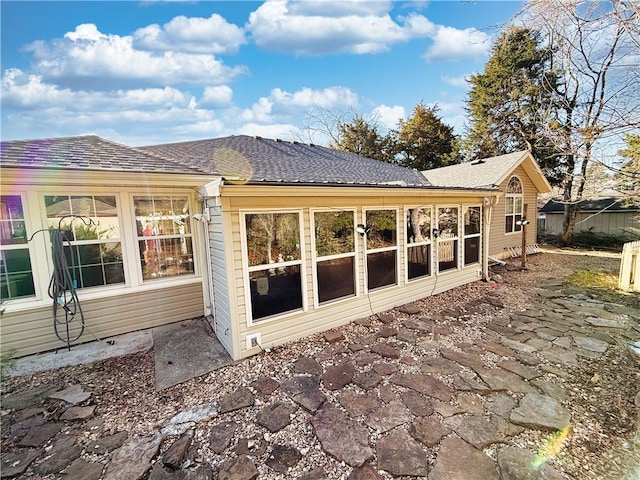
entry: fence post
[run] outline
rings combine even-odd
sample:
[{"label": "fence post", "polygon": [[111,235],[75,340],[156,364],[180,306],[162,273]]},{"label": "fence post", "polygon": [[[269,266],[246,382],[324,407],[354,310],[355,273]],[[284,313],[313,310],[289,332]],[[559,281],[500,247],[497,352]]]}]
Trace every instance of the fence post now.
[{"label": "fence post", "polygon": [[640,241],[636,241],[632,242],[624,243],[622,254],[619,277],[618,284],[619,289],[627,291],[636,291],[640,292]]}]

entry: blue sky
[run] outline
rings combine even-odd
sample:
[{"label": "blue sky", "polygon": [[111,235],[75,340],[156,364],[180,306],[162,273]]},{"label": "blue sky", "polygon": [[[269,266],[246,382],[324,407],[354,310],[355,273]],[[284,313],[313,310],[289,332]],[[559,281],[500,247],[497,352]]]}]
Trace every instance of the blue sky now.
[{"label": "blue sky", "polygon": [[[465,76],[482,70],[500,26],[519,10],[521,2],[461,1],[396,2],[382,1],[275,0],[268,2],[233,1],[221,2],[28,2],[1,1],[2,140],[95,134],[131,146],[243,134],[285,139],[308,138],[304,130],[309,111],[358,113],[376,121],[382,127],[394,128],[399,118],[407,118],[418,103],[438,104],[442,118],[462,134],[464,125]],[[327,140],[318,137],[309,139],[323,144]]]}]

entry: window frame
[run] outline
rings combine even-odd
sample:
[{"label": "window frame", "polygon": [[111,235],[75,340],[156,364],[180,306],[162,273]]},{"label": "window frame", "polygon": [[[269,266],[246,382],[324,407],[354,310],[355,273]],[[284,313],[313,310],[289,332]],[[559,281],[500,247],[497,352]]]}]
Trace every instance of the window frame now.
[{"label": "window frame", "polygon": [[[304,212],[302,208],[290,209],[285,208],[281,209],[257,209],[239,210],[239,216],[243,281],[244,289],[246,323],[248,327],[260,326],[300,314],[308,311],[306,276],[306,252],[305,245]],[[300,259],[278,263],[249,266],[248,255],[248,248],[246,222],[247,215],[258,214],[266,214],[269,213],[275,214],[286,213],[293,213],[298,215],[300,249]],[[299,265],[300,270],[301,292],[302,307],[297,309],[287,311],[280,314],[276,314],[257,319],[253,319],[253,308],[251,296],[251,288],[250,273],[258,271],[280,268],[284,268]]]},{"label": "window frame", "polygon": [[[33,286],[33,294],[10,297],[2,298],[3,303],[31,302],[40,298],[39,279],[37,269],[38,262],[34,254],[34,247],[33,242],[30,242],[28,232],[33,231],[30,227],[29,210],[27,195],[22,192],[16,192],[8,191],[2,193],[1,197],[18,197],[20,201],[20,205],[22,212],[22,218],[19,220],[24,223],[25,235],[25,239],[24,243],[2,243],[0,240],[0,251],[2,254],[2,259],[4,262],[4,251],[15,251],[22,250],[26,251],[29,261],[31,282]],[[8,278],[8,274],[5,269],[3,276]]]},{"label": "window frame", "polygon": [[[133,192],[129,193],[128,197],[132,226],[132,247],[135,251],[137,284],[140,286],[146,286],[183,279],[190,279],[201,276],[198,270],[198,242],[196,234],[196,223],[193,218],[194,207],[192,195],[188,192],[180,191],[153,190],[148,192]],[[171,234],[155,235],[148,237],[143,234],[145,225],[138,226],[138,218],[136,214],[136,198],[177,197],[182,197],[186,197],[188,204],[188,211],[185,216],[189,224],[189,233],[175,233]],[[193,269],[190,273],[163,276],[154,278],[145,278],[143,270],[143,253],[140,247],[141,242],[183,239],[189,239],[191,246],[191,253]]]},{"label": "window frame", "polygon": [[[435,207],[434,216],[435,224],[438,231],[438,236],[436,240],[435,262],[437,274],[440,274],[459,271],[461,267],[460,242],[461,221],[462,205],[436,205]],[[457,210],[456,219],[457,217],[457,229],[455,236],[443,239],[441,226],[439,218],[441,209],[447,209],[449,208]],[[440,253],[444,243],[453,242],[452,252],[454,256],[455,266],[453,267],[442,270],[441,267]]]},{"label": "window frame", "polygon": [[[524,184],[518,175],[512,175],[507,182],[507,185],[505,191],[505,223],[504,234],[507,235],[520,234],[522,230],[522,226],[517,224],[517,221],[522,219],[524,215]],[[513,180],[518,182],[520,192],[510,192],[511,184]],[[520,210],[516,212],[516,201],[520,199]],[[508,213],[509,203],[512,205],[512,213]],[[507,218],[511,218],[511,230],[508,229],[509,223]]]},{"label": "window frame", "polygon": [[[364,237],[364,248],[363,253],[365,265],[364,275],[365,291],[367,293],[399,286],[400,281],[399,272],[400,228],[399,207],[383,207],[366,207],[362,209],[362,219],[365,226],[371,227],[367,222],[367,213],[373,211],[392,211],[395,215],[395,245],[370,249],[368,247],[369,231]],[[389,284],[371,288],[369,286],[369,267],[368,263],[369,255],[390,252],[394,252],[395,270],[394,282]]]},{"label": "window frame", "polygon": [[[432,239],[432,231],[434,223],[434,205],[423,206],[409,206],[405,206],[404,214],[405,228],[406,232],[404,246],[405,262],[405,282],[408,283],[417,281],[433,277],[434,273],[433,263],[434,257],[434,247]],[[429,211],[429,220],[430,224],[428,234],[425,240],[418,242],[410,242],[408,233],[409,225],[408,221],[409,211],[416,209],[423,209]],[[409,263],[410,249],[427,245],[428,249],[428,260],[429,270],[428,274],[418,276],[413,278],[409,278]]]},{"label": "window frame", "polygon": [[[482,250],[483,246],[482,244],[483,228],[483,207],[479,204],[462,205],[462,234],[463,238],[462,245],[462,263],[463,267],[467,267],[481,264],[483,254]],[[479,208],[479,229],[478,233],[466,234],[466,222],[465,220],[467,211],[472,208]],[[478,260],[473,262],[468,263],[466,256],[466,239],[478,238]]]},{"label": "window frame", "polygon": [[[113,238],[102,238],[79,240],[75,238],[69,242],[65,239],[64,246],[65,250],[70,247],[70,252],[77,257],[81,256],[80,247],[93,245],[98,246],[109,244],[119,244],[122,268],[122,281],[115,283],[107,283],[89,286],[77,286],[78,296],[82,293],[121,288],[128,286],[127,278],[129,266],[127,265],[125,252],[126,248],[126,243],[124,238],[123,221],[122,197],[119,193],[112,191],[93,192],[83,189],[69,192],[58,192],[54,190],[43,190],[38,193],[42,203],[44,218],[44,225],[45,231],[51,227],[58,228],[59,220],[66,217],[48,217],[46,197],[65,197],[70,201],[75,197],[91,197],[95,203],[96,197],[112,197],[115,201],[115,217],[117,221],[118,236]],[[76,228],[83,228],[82,220],[70,217],[69,224]],[[74,260],[76,268],[83,269],[78,257]],[[49,223],[50,219],[58,219],[55,225]],[[47,234],[47,241],[50,246],[50,239]],[[50,248],[48,254],[51,258]],[[88,215],[87,218],[95,218]],[[100,263],[104,266],[109,264]]]},{"label": "window frame", "polygon": [[[311,241],[311,257],[313,273],[314,308],[320,308],[351,300],[360,296],[360,282],[358,281],[359,263],[359,243],[358,235],[355,231],[357,223],[357,209],[354,207],[347,207],[343,208],[314,208],[310,209]],[[318,255],[316,243],[316,224],[315,213],[326,213],[328,212],[350,212],[352,215],[354,229],[353,236],[353,251],[345,253],[330,255]],[[334,260],[344,258],[353,258],[353,273],[354,293],[352,294],[321,302],[317,268],[319,262]]]}]

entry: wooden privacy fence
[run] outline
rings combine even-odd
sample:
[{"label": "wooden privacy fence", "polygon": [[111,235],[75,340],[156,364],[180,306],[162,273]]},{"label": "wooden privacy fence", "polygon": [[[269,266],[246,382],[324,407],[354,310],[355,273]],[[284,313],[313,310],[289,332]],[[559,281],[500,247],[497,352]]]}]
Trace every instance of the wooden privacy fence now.
[{"label": "wooden privacy fence", "polygon": [[630,291],[636,291],[640,292],[640,241],[631,242],[625,243],[623,247],[618,285],[621,290]]}]

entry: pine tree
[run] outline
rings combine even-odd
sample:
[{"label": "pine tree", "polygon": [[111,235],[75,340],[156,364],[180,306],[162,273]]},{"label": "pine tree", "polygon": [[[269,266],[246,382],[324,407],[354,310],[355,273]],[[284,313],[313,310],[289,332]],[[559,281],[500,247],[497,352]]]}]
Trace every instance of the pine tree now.
[{"label": "pine tree", "polygon": [[465,140],[467,155],[471,158],[484,158],[522,150],[530,150],[541,165],[551,183],[560,183],[562,158],[548,139],[542,134],[544,127],[548,125],[554,117],[554,93],[556,78],[550,68],[551,53],[549,49],[541,47],[538,33],[525,28],[511,27],[498,38],[482,73],[472,75],[469,81],[471,85],[467,105],[470,121]]},{"label": "pine tree", "polygon": [[438,114],[438,106],[428,107],[421,102],[413,109],[413,116],[405,120],[399,120],[395,141],[396,145],[396,159],[401,165],[420,170],[426,170],[440,167],[459,162],[458,143],[452,127],[444,123]]}]

